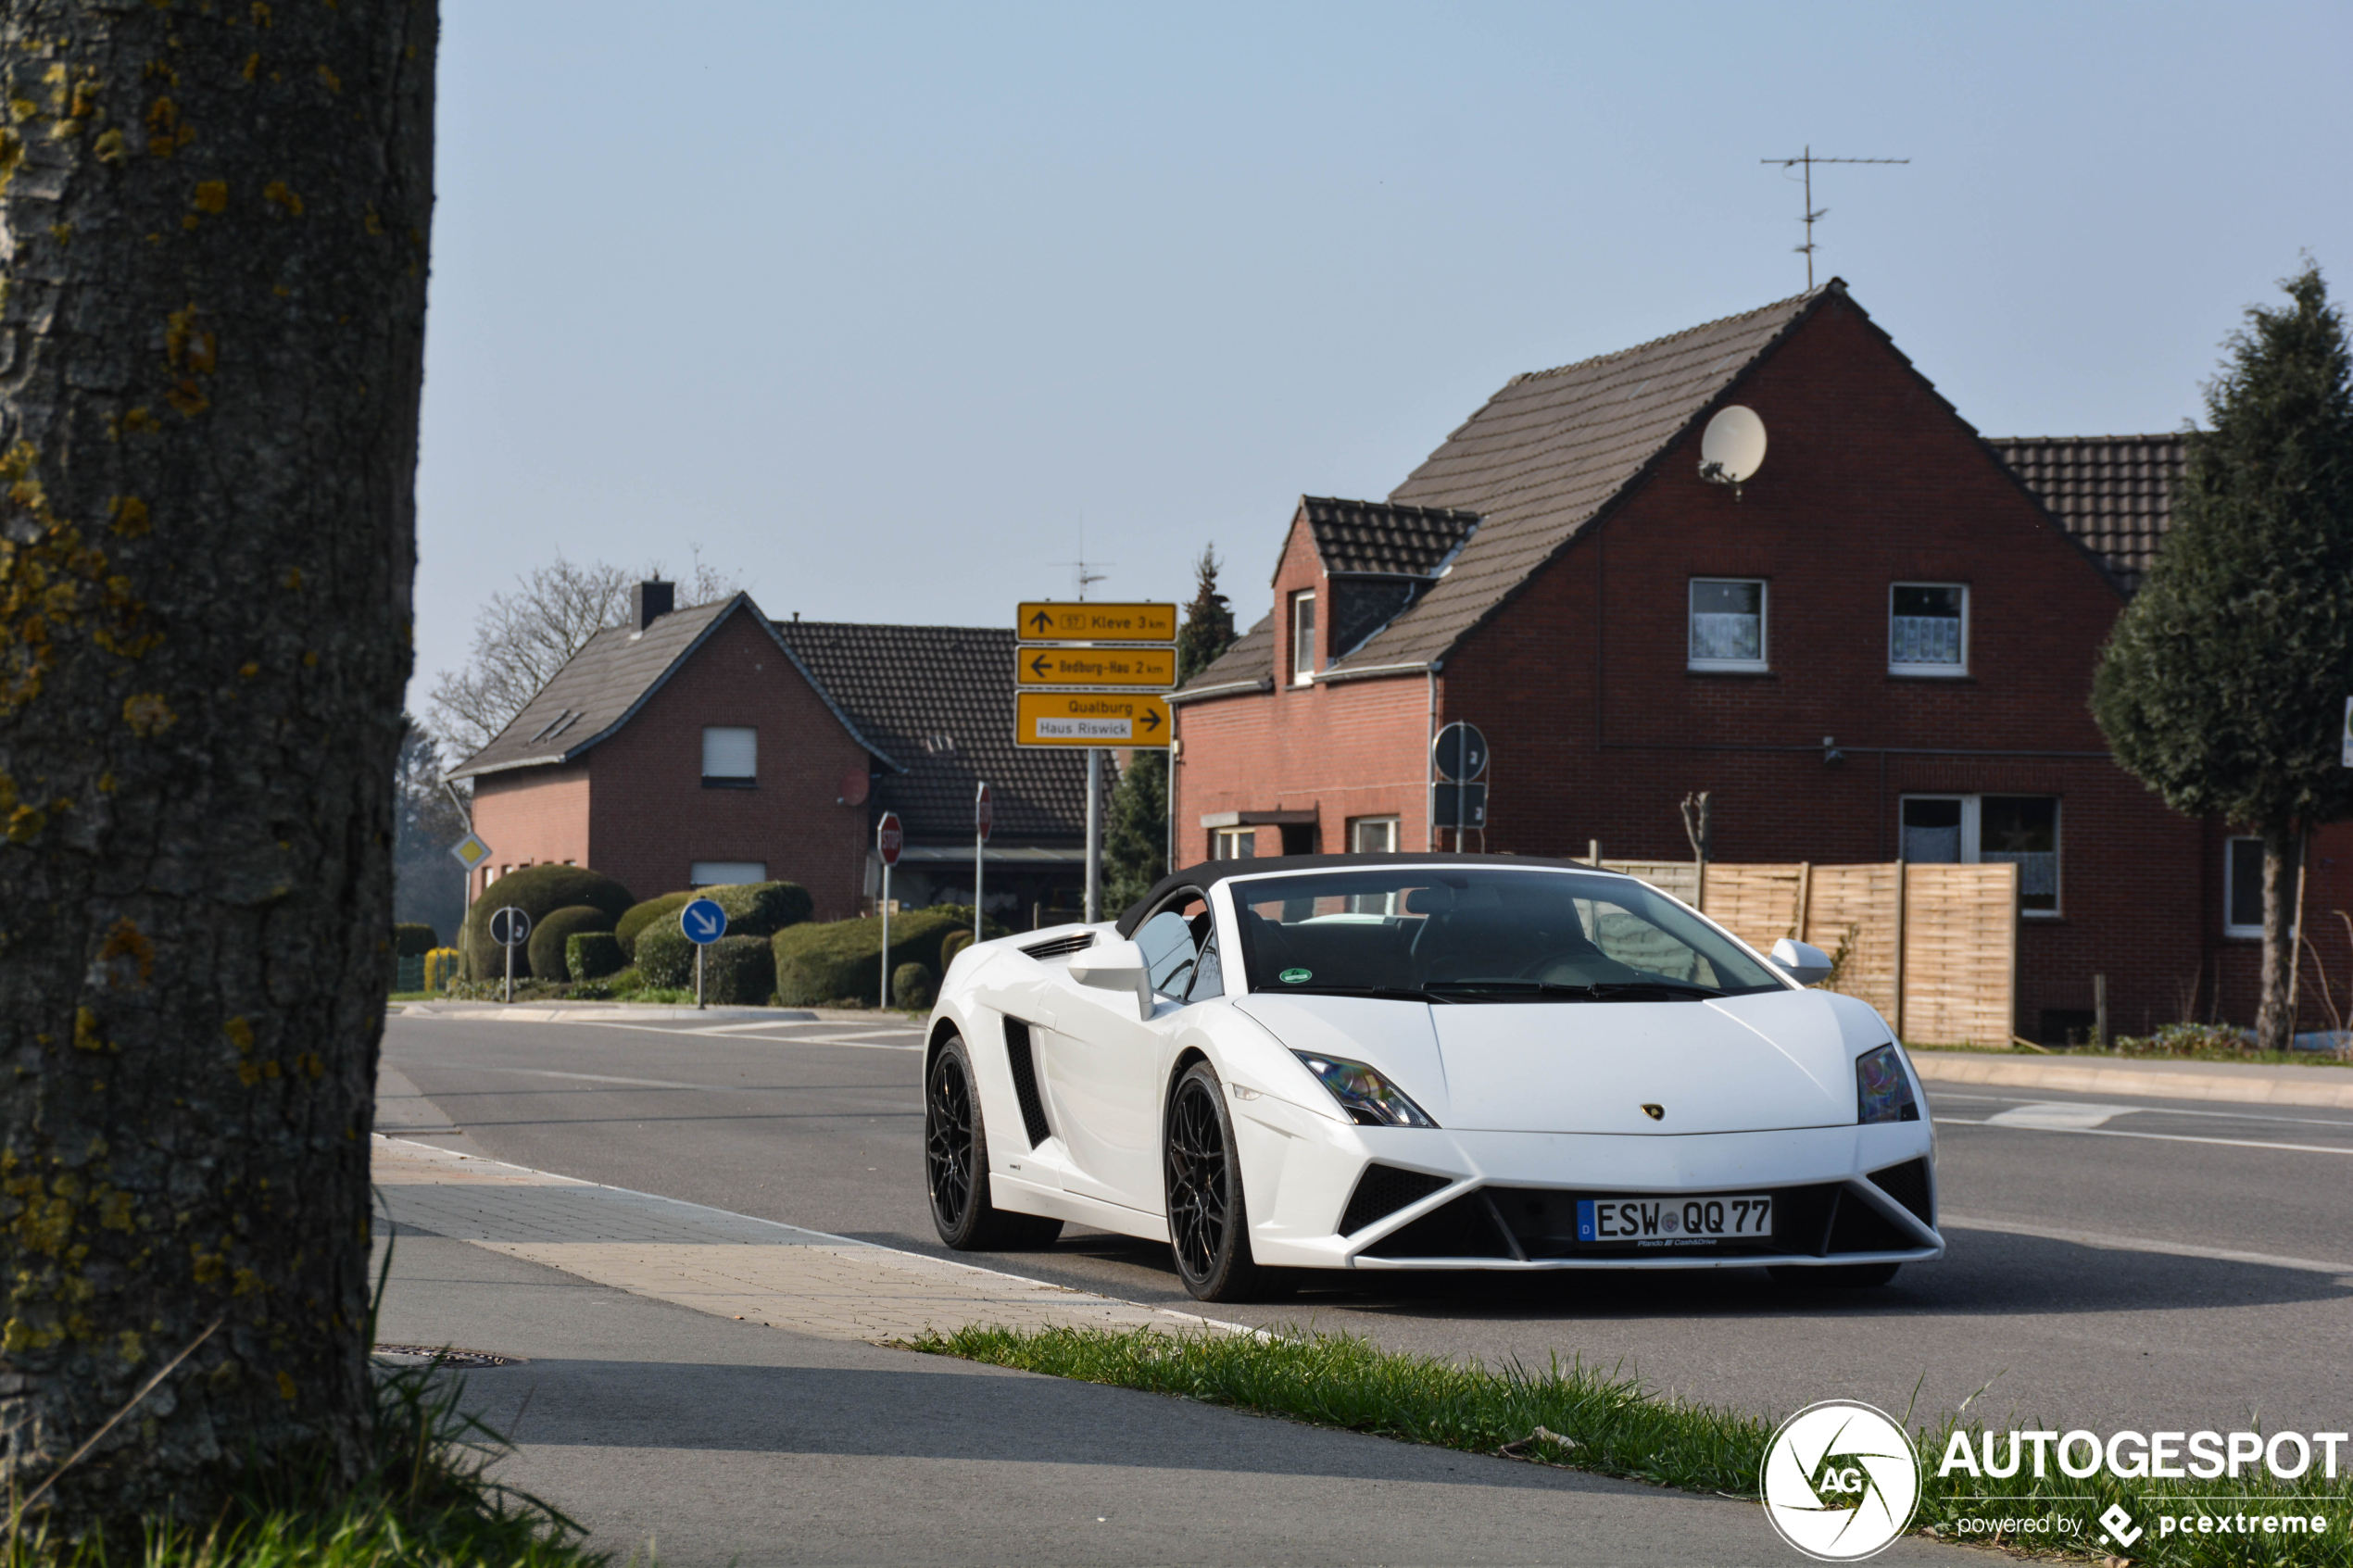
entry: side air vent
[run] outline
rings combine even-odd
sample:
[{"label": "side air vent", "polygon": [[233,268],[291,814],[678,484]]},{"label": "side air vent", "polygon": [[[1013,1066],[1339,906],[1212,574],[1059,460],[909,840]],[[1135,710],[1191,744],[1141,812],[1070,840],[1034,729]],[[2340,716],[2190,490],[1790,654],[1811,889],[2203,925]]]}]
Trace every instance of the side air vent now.
[{"label": "side air vent", "polygon": [[1449,1178],[1374,1163],[1365,1169],[1339,1224],[1340,1235],[1352,1235],[1449,1185]]},{"label": "side air vent", "polygon": [[1077,934],[1051,938],[1024,947],[1021,950],[1032,958],[1041,960],[1073,953],[1088,948],[1095,943],[1094,932],[1083,930]]},{"label": "side air vent", "polygon": [[1911,1250],[1921,1246],[1918,1238],[1905,1232],[1861,1196],[1843,1191],[1839,1195],[1826,1246],[1827,1254]]},{"label": "side air vent", "polygon": [[1925,1223],[1933,1225],[1929,1173],[1925,1159],[1915,1160],[1869,1173],[1869,1180]]},{"label": "side air vent", "polygon": [[1473,1190],[1414,1221],[1368,1248],[1365,1255],[1390,1259],[1460,1258],[1510,1258],[1515,1256],[1510,1240],[1504,1235],[1483,1191]]},{"label": "side air vent", "polygon": [[1005,1042],[1010,1068],[1029,1145],[1033,1148],[1046,1140],[1051,1134],[1037,1080],[1029,1024],[1008,1016],[1004,1021]]}]

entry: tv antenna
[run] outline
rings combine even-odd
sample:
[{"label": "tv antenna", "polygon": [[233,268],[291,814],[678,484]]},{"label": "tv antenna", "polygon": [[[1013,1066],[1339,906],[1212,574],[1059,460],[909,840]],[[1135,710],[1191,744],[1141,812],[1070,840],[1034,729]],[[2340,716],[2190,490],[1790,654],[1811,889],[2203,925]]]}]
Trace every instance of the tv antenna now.
[{"label": "tv antenna", "polygon": [[[1076,581],[1076,596],[1079,601],[1085,601],[1088,589],[1091,584],[1107,580],[1107,573],[1089,572],[1085,552],[1086,525],[1083,508],[1079,520],[1079,558],[1073,563]],[[1117,564],[1098,562],[1097,565]]]},{"label": "tv antenna", "polygon": [[1778,165],[1783,168],[1804,167],[1805,204],[1802,220],[1805,226],[1805,242],[1794,249],[1806,257],[1808,292],[1814,287],[1814,253],[1817,247],[1812,236],[1813,224],[1827,215],[1828,207],[1816,208],[1812,203],[1810,184],[1811,168],[1818,164],[1870,164],[1881,165],[1909,164],[1909,158],[1864,158],[1818,157],[1812,155],[1809,144],[1802,154],[1794,157],[1760,159],[1760,164]]}]

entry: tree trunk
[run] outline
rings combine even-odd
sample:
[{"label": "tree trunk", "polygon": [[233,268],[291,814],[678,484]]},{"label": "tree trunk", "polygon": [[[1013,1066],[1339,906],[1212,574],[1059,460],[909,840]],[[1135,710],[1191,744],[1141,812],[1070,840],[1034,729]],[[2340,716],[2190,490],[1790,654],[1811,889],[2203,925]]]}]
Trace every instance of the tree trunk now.
[{"label": "tree trunk", "polygon": [[2304,833],[2300,825],[2295,829],[2269,825],[2263,829],[2263,938],[2257,1030],[2257,1049],[2282,1052],[2291,1048],[2294,1022],[2292,985],[2294,944],[2297,941],[2296,901],[2296,870],[2303,861]]},{"label": "tree trunk", "polygon": [[432,1],[0,0],[9,110],[0,142],[0,1046],[12,1071],[0,1117],[0,1482],[24,1497],[211,1323],[220,1327],[43,1500],[67,1532],[157,1509],[208,1518],[240,1468],[299,1464],[350,1477],[364,1456],[369,1130],[389,950],[391,785],[407,673],[436,19]]}]

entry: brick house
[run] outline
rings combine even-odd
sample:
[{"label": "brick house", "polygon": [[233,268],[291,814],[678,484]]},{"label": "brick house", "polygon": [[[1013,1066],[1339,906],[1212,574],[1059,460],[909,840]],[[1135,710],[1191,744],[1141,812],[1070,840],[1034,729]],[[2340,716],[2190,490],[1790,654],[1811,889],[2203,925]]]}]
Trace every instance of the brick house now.
[{"label": "brick house", "polygon": [[[2094,974],[2108,976],[2112,1028],[2133,1031],[2221,1004],[2253,973],[2223,921],[2233,851],[2221,826],[2179,817],[2113,763],[2085,705],[2098,648],[2162,532],[2181,437],[1990,443],[1972,430],[1835,280],[1816,291],[1612,355],[1512,379],[1382,502],[1302,497],[1277,555],[1273,612],[1178,694],[1174,806],[1181,858],[1433,846],[1429,744],[1438,728],[1459,718],[1480,725],[1493,749],[1485,847],[1530,854],[1688,859],[1680,803],[1688,790],[1713,793],[1715,859],[1727,861],[2017,860],[2021,879],[2018,1029],[2053,1036],[2089,1023]],[[1761,470],[1738,488],[1700,476],[1700,433],[1717,411],[1737,404],[1761,416],[1770,443]]]},{"label": "brick house", "polygon": [[975,781],[989,779],[999,809],[987,888],[992,911],[1011,920],[1038,902],[1066,903],[1083,877],[1083,771],[1074,756],[1022,751],[1012,746],[1011,630],[839,625],[768,620],[748,595],[673,611],[671,583],[648,583],[635,590],[632,623],[594,636],[491,743],[449,773],[473,782],[473,825],[494,854],[473,875],[470,899],[511,869],[550,861],[593,866],[645,897],[692,885],[775,879],[807,886],[819,920],[845,918],[870,908],[877,878],[873,846],[881,811],[900,811],[913,860],[944,843],[962,846],[963,876],[896,875],[892,897],[911,906],[970,893],[971,812]]}]

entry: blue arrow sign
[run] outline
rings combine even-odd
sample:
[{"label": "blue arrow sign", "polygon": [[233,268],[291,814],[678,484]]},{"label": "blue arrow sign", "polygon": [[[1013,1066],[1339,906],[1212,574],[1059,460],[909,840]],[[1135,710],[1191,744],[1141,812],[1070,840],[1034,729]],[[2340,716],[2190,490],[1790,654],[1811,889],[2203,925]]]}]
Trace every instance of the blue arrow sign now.
[{"label": "blue arrow sign", "polygon": [[707,945],[716,941],[725,931],[727,917],[721,906],[710,898],[696,898],[681,909],[681,924],[683,932],[689,940],[698,945]]}]

